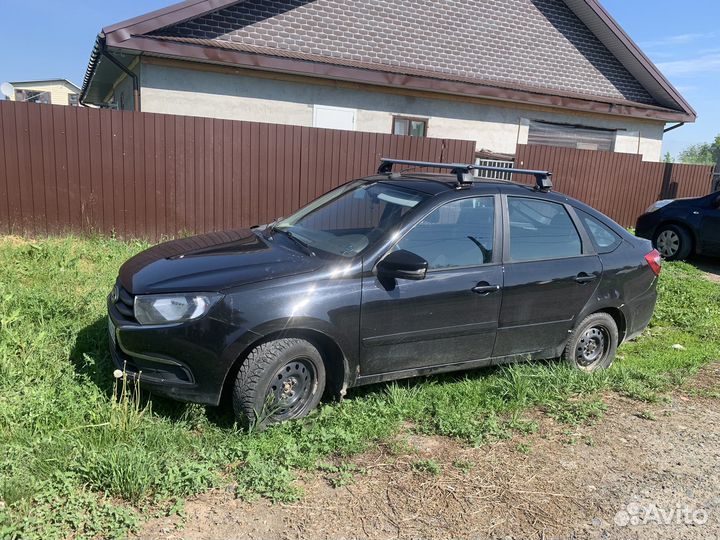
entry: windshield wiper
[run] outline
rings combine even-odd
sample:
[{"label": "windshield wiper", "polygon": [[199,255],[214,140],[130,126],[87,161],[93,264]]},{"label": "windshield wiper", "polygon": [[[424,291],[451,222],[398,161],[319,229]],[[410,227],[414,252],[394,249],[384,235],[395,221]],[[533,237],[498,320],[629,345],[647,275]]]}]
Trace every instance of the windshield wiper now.
[{"label": "windshield wiper", "polygon": [[289,230],[278,229],[274,229],[274,231],[283,233],[290,239],[302,248],[303,252],[311,256],[316,256],[315,252],[311,248],[309,244],[299,238],[293,233]]},{"label": "windshield wiper", "polygon": [[282,217],[278,217],[273,221],[266,226],[266,228],[271,234],[277,230],[276,227],[278,224],[282,219]]}]

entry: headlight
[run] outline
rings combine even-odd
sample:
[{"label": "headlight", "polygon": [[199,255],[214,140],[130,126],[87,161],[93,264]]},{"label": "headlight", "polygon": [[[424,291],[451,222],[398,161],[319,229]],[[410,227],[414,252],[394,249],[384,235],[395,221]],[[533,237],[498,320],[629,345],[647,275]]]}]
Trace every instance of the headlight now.
[{"label": "headlight", "polygon": [[134,311],[135,317],[142,325],[160,325],[195,320],[205,315],[214,304],[221,298],[221,294],[207,293],[200,294],[178,294],[144,295],[136,296],[134,300]]},{"label": "headlight", "polygon": [[669,204],[674,201],[671,199],[669,200],[663,200],[657,201],[650,206],[645,212],[646,213],[650,213],[655,211]]}]

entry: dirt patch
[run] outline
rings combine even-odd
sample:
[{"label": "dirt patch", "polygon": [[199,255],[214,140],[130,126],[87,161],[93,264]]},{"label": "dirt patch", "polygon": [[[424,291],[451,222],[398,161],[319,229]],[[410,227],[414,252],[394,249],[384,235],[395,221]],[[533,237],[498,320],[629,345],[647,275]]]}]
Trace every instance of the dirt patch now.
[{"label": "dirt patch", "polygon": [[691,259],[691,263],[699,269],[704,272],[705,276],[711,281],[720,283],[720,259],[716,258],[703,257],[699,257],[695,259]]},{"label": "dirt patch", "polygon": [[605,538],[720,538],[720,400],[712,397],[720,388],[720,363],[706,368],[691,384],[672,395],[666,403],[647,405],[611,394],[604,397],[608,408],[602,419],[592,426],[572,427],[556,423],[543,414],[532,415],[541,425],[536,433],[472,449],[450,439],[405,433],[389,444],[351,460],[361,471],[350,485],[334,488],[322,474],[305,474],[301,481],[307,495],[299,504],[273,505],[266,501],[241,502],[225,489],[207,493],[187,503],[184,528],[176,517],[148,522],[139,535],[143,538],[406,538],[513,537],[534,538],[557,537]]}]

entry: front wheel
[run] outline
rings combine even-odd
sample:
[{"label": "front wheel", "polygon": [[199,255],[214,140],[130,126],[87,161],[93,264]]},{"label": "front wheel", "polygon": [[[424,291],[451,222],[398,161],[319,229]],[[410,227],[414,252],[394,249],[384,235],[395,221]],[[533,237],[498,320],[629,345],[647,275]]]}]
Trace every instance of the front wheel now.
[{"label": "front wheel", "polygon": [[617,326],[613,318],[608,313],[595,313],[585,318],[572,332],[564,350],[563,358],[570,366],[587,372],[591,372],[610,367],[615,357],[619,339]]},{"label": "front wheel", "polygon": [[323,360],[317,348],[307,341],[295,338],[285,338],[264,343],[252,350],[239,369],[233,389],[233,406],[235,414],[242,425],[262,429],[272,424],[305,416],[317,406],[323,394],[326,378]]},{"label": "front wheel", "polygon": [[660,226],[654,240],[654,245],[663,258],[670,260],[684,260],[690,255],[692,248],[692,239],[686,228],[671,224]]}]

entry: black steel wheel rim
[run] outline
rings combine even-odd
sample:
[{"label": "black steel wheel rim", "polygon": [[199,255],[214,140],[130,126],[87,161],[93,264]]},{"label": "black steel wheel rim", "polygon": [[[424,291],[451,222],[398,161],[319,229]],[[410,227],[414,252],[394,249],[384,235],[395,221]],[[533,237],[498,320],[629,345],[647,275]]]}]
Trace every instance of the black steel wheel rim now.
[{"label": "black steel wheel rim", "polygon": [[601,326],[594,326],[585,330],[578,341],[576,348],[576,360],[578,364],[584,367],[589,367],[599,362],[605,357],[610,340],[609,333],[605,327]]},{"label": "black steel wheel rim", "polygon": [[274,420],[286,420],[294,417],[303,409],[315,391],[316,383],[316,373],[311,361],[304,358],[298,358],[287,363],[276,371],[270,383],[266,400],[270,409],[269,414]]}]

